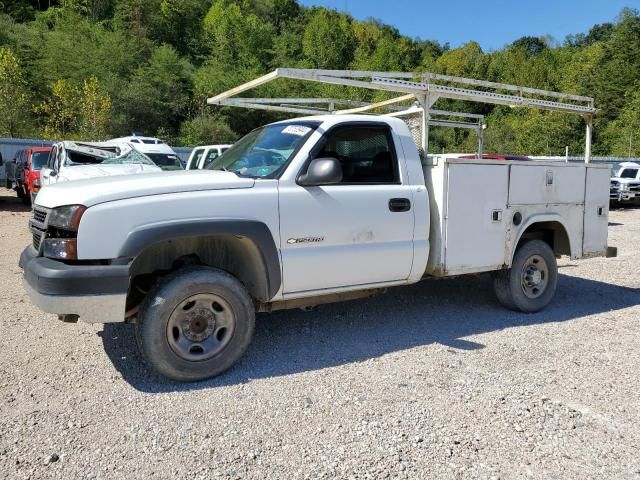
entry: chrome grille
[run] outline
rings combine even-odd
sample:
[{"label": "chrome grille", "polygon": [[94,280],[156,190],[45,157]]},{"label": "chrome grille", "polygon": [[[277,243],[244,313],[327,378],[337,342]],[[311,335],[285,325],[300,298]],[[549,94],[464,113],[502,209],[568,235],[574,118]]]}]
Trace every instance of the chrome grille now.
[{"label": "chrome grille", "polygon": [[39,251],[42,238],[44,232],[41,232],[35,229],[32,229],[33,245],[34,249],[38,251]]},{"label": "chrome grille", "polygon": [[30,223],[30,229],[32,233],[32,242],[35,250],[39,251],[43,240],[46,236],[47,222],[47,217],[50,209],[34,206],[33,213]]},{"label": "chrome grille", "polygon": [[33,214],[33,218],[35,221],[44,225],[48,212],[48,211],[39,207],[34,207]]}]

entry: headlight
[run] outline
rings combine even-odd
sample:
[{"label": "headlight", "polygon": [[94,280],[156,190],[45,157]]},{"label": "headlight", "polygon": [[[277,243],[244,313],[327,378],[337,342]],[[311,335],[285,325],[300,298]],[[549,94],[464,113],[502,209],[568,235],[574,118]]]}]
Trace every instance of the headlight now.
[{"label": "headlight", "polygon": [[38,187],[42,184],[40,184],[40,180],[41,179],[38,178],[34,179],[34,186]]},{"label": "headlight", "polygon": [[75,239],[45,239],[44,243],[43,252],[44,257],[67,260],[73,260],[77,259],[77,240]]},{"label": "headlight", "polygon": [[76,232],[78,229],[81,218],[86,210],[86,207],[81,205],[69,205],[71,206],[66,206],[55,208],[51,211],[49,216],[48,225],[65,230]]}]

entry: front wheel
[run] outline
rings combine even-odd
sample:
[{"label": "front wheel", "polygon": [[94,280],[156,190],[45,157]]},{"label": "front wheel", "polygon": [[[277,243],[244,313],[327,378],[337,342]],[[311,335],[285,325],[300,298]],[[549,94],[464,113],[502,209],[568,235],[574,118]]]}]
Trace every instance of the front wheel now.
[{"label": "front wheel", "polygon": [[530,240],[519,247],[515,255],[510,269],[498,272],[494,278],[494,289],[497,297],[501,304],[510,309],[526,313],[533,313],[544,309],[551,301],[555,294],[558,278],[557,263],[554,253],[551,248],[546,242],[539,240]]},{"label": "front wheel", "polygon": [[163,279],[149,292],[140,309],[136,326],[136,335],[139,347],[145,360],[162,375],[177,381],[198,381],[218,375],[232,366],[247,349],[254,331],[255,311],[251,298],[242,284],[234,277],[223,271],[206,267],[191,267],[176,271]]}]

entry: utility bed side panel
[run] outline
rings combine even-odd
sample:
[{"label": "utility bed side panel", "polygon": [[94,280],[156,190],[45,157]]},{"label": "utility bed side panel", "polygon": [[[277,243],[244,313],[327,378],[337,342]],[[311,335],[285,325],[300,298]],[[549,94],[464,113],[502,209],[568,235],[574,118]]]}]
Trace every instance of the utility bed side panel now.
[{"label": "utility bed side panel", "polygon": [[500,269],[504,264],[506,235],[506,208],[508,192],[508,165],[454,164],[449,164],[448,179],[445,240],[445,265],[447,275],[452,275]]},{"label": "utility bed side panel", "polygon": [[582,165],[573,166],[565,165],[552,166],[548,165],[535,165],[532,161],[522,165],[512,165],[511,172],[509,195],[509,205],[561,204],[580,204],[584,203],[585,175],[586,167]]},{"label": "utility bed side panel", "polygon": [[583,256],[605,255],[607,250],[608,236],[608,218],[610,173],[608,169],[589,167],[587,171],[585,202],[584,223]]}]

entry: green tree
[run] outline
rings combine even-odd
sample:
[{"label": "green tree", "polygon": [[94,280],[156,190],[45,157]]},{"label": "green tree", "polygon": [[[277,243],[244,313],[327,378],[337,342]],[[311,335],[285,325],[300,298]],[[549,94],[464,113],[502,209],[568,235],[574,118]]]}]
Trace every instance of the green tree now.
[{"label": "green tree", "polygon": [[158,129],[163,128],[172,133],[176,133],[180,129],[180,124],[186,117],[189,104],[192,86],[191,76],[192,66],[178,54],[174,48],[168,45],[163,45],[156,48],[148,62],[140,66],[134,73],[125,90],[121,95],[120,103],[127,106],[122,110],[126,117],[120,121],[121,134],[136,130],[140,130],[150,133],[155,133]]},{"label": "green tree", "polygon": [[640,91],[637,90],[629,92],[625,101],[625,105],[617,119],[609,123],[606,127],[602,136],[607,148],[607,151],[616,156],[640,156]]},{"label": "green tree", "polygon": [[264,70],[270,63],[270,58],[272,50],[273,26],[249,11],[249,5],[246,1],[232,2],[225,0],[216,0],[204,18],[204,28],[205,40],[210,50],[210,60],[223,65],[233,70],[246,69]]},{"label": "green tree", "polygon": [[83,81],[82,94],[79,104],[80,126],[78,133],[81,138],[93,140],[104,140],[107,136],[107,128],[111,106],[111,100],[108,94],[100,84],[97,77],[93,76]]},{"label": "green tree", "polygon": [[353,59],[356,42],[349,18],[334,11],[323,9],[316,9],[312,14],[305,30],[302,42],[304,55],[308,65],[315,68],[346,69]]},{"label": "green tree", "polygon": [[79,111],[80,89],[71,82],[67,80],[62,79],[55,82],[51,85],[51,95],[40,106],[36,107],[36,112],[43,114],[45,118],[43,132],[43,137],[51,139],[62,139],[75,132],[79,124]]},{"label": "green tree", "polygon": [[30,113],[28,86],[24,73],[16,57],[10,49],[6,48],[0,48],[0,134],[12,137],[18,136],[24,132],[28,124]]},{"label": "green tree", "polygon": [[238,138],[238,136],[221,116],[213,114],[209,112],[203,111],[195,117],[183,122],[180,134],[180,143],[187,146],[192,146],[212,144],[234,143]]},{"label": "green tree", "polygon": [[441,72],[449,75],[467,77],[481,79],[486,78],[488,64],[490,59],[485,55],[480,46],[477,42],[469,42],[461,47],[445,52],[436,62],[436,66]]}]

